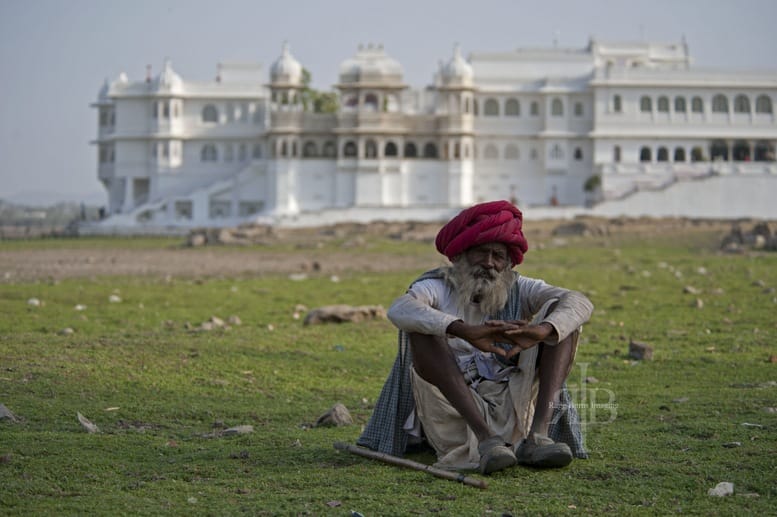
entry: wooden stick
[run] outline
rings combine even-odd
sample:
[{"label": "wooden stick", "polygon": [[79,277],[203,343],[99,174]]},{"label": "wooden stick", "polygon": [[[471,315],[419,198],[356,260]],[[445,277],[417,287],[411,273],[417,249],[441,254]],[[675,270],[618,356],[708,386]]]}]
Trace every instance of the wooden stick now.
[{"label": "wooden stick", "polygon": [[460,473],[441,469],[418,462],[375,451],[365,448],[341,442],[334,442],[334,448],[340,450],[344,450],[356,455],[378,460],[387,463],[416,470],[424,471],[437,477],[460,482],[464,484],[482,489],[486,489],[488,485],[486,481],[466,476]]}]

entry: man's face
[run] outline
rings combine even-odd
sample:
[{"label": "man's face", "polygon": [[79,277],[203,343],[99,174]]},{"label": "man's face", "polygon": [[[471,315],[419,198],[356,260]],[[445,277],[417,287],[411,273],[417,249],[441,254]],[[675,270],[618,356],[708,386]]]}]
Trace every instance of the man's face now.
[{"label": "man's face", "polygon": [[488,243],[472,247],[465,251],[465,257],[470,267],[473,269],[473,276],[493,279],[500,273],[506,270],[510,265],[510,259],[506,245],[499,243]]}]

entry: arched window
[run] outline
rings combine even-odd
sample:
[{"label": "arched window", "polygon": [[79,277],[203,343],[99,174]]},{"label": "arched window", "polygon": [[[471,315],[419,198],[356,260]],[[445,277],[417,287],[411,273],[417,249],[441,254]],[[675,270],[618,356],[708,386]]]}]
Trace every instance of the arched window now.
[{"label": "arched window", "polygon": [[664,162],[668,161],[669,155],[668,151],[666,147],[659,147],[658,151],[657,152],[657,161],[660,162]]},{"label": "arched window", "polygon": [[551,103],[551,116],[563,116],[564,110],[562,101],[558,98],[554,98]]},{"label": "arched window", "polygon": [[532,101],[530,105],[530,115],[534,116],[538,116],[539,114],[539,103],[536,101]]},{"label": "arched window", "polygon": [[518,99],[511,98],[506,101],[505,106],[505,116],[520,116],[520,105]]},{"label": "arched window", "polygon": [[750,161],[751,159],[750,147],[748,143],[744,141],[737,141],[734,145],[732,151],[732,156],[734,161]]},{"label": "arched window", "polygon": [[202,121],[208,123],[217,123],[219,117],[217,108],[213,104],[208,104],[203,108],[202,113]]},{"label": "arched window", "polygon": [[712,102],[712,112],[717,113],[728,113],[728,100],[723,94],[718,94],[713,97]]},{"label": "arched window", "polygon": [[396,157],[398,154],[398,150],[397,145],[393,142],[390,141],[386,143],[384,150],[384,156],[391,157]]},{"label": "arched window", "polygon": [[756,102],[755,108],[756,113],[766,113],[771,114],[773,110],[771,98],[766,95],[761,95],[757,97]]},{"label": "arched window", "polygon": [[722,141],[716,141],[711,144],[710,149],[710,156],[711,160],[721,159],[727,161],[729,156],[729,152],[728,147],[726,143]]},{"label": "arched window", "polygon": [[703,101],[699,96],[698,98],[697,96],[692,98],[691,105],[691,111],[695,113],[703,113],[704,109],[704,105]]},{"label": "arched window", "polygon": [[463,109],[463,113],[469,113],[470,109],[470,99],[468,98],[464,98]]},{"label": "arched window", "polygon": [[229,162],[233,161],[234,157],[234,153],[232,144],[228,143],[223,146],[224,154],[224,161]]},{"label": "arched window", "polygon": [[659,112],[668,113],[669,111],[669,99],[665,96],[660,96],[657,101],[657,111]]},{"label": "arched window", "polygon": [[584,107],[582,102],[576,102],[574,105],[574,115],[578,117],[582,117],[584,114]]},{"label": "arched window", "polygon": [[409,158],[413,158],[417,157],[417,149],[416,145],[412,142],[407,142],[404,146],[404,157]]},{"label": "arched window", "polygon": [[343,156],[348,157],[357,157],[357,148],[356,143],[352,141],[349,141],[344,144],[343,151]]},{"label": "arched window", "polygon": [[252,150],[252,158],[255,159],[261,159],[262,157],[262,148],[261,144],[254,144]]},{"label": "arched window", "polygon": [[326,141],[323,147],[323,151],[322,153],[324,157],[335,157],[336,155],[336,146],[334,142],[332,141]]},{"label": "arched window", "polygon": [[461,146],[459,142],[455,142],[454,145],[453,158],[456,159],[460,159],[461,155]]},{"label": "arched window", "polygon": [[613,161],[618,164],[621,160],[621,147],[619,146],[614,146],[613,151]]},{"label": "arched window", "polygon": [[518,160],[520,156],[519,155],[519,150],[517,145],[511,143],[506,146],[505,151],[505,160]]},{"label": "arched window", "polygon": [[201,162],[214,162],[218,160],[218,150],[214,144],[204,144],[201,150]]},{"label": "arched window", "polygon": [[775,162],[775,152],[773,144],[767,142],[761,141],[755,144],[755,155],[754,157],[755,161],[766,161]]},{"label": "arched window", "polygon": [[280,156],[283,157],[287,157],[288,155],[288,146],[286,141],[285,140],[281,142]]},{"label": "arched window", "polygon": [[358,97],[355,95],[348,95],[345,99],[344,105],[348,108],[352,109],[357,107],[358,105]]},{"label": "arched window", "polygon": [[484,159],[490,160],[494,160],[498,159],[499,154],[497,149],[495,145],[491,144],[487,144],[483,151],[483,155]]},{"label": "arched window", "polygon": [[473,99],[473,114],[474,116],[478,116],[479,114],[479,105],[478,101]]},{"label": "arched window", "polygon": [[366,141],[365,146],[365,158],[377,158],[377,145],[375,141],[370,139]]},{"label": "arched window", "polygon": [[373,93],[368,93],[365,97],[364,103],[364,107],[373,111],[378,111],[378,100],[377,96]]},{"label": "arched window", "polygon": [[681,147],[677,147],[674,151],[674,162],[685,162],[686,158],[685,153],[685,149]]},{"label": "arched window", "polygon": [[651,151],[649,147],[642,147],[640,151],[640,161],[643,162],[650,162],[652,159],[652,155]]},{"label": "arched window", "polygon": [[573,155],[575,160],[579,161],[583,159],[583,153],[581,148],[580,147],[576,147],[574,151],[574,155]]},{"label": "arched window", "polygon": [[499,116],[499,105],[496,99],[490,98],[485,101],[484,108],[484,116]]},{"label": "arched window", "polygon": [[423,154],[424,158],[431,158],[433,159],[438,157],[437,147],[434,143],[430,142],[425,144]]},{"label": "arched window", "polygon": [[694,162],[704,161],[704,156],[703,151],[701,147],[694,147],[691,151],[691,161]]},{"label": "arched window", "polygon": [[552,159],[559,160],[564,158],[564,153],[560,145],[558,144],[554,144],[549,153],[549,157]]},{"label": "arched window", "polygon": [[303,146],[303,151],[302,153],[303,157],[315,157],[317,154],[317,148],[315,142],[311,141],[307,141]]},{"label": "arched window", "polygon": [[734,112],[739,113],[750,113],[750,101],[748,97],[744,95],[736,95],[734,102]]},{"label": "arched window", "polygon": [[641,112],[648,112],[646,113],[652,112],[652,99],[648,96],[642,96],[640,100],[640,108]]},{"label": "arched window", "polygon": [[617,94],[613,96],[612,103],[613,111],[616,113],[621,113],[622,111],[622,100],[621,96]]},{"label": "arched window", "polygon": [[679,97],[679,96],[674,99],[674,111],[678,113],[685,113],[686,111],[686,99],[683,97]]}]

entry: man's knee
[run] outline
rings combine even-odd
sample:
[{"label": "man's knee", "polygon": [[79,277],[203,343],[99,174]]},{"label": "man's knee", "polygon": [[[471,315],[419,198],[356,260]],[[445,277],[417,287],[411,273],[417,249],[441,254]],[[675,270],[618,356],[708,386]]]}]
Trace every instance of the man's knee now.
[{"label": "man's knee", "polygon": [[435,374],[445,370],[450,365],[455,365],[455,361],[452,356],[450,349],[445,339],[437,336],[415,333],[409,333],[408,338],[413,359],[413,366],[419,376],[428,382],[432,382],[435,378]]}]

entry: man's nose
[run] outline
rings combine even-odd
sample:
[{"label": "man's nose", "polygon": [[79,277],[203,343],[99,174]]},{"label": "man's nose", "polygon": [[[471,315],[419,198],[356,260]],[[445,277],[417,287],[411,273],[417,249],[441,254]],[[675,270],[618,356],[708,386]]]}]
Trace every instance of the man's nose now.
[{"label": "man's nose", "polygon": [[484,261],[483,262],[483,266],[486,267],[490,269],[494,269],[496,264],[495,263],[495,258],[493,253],[489,252],[485,257]]}]

